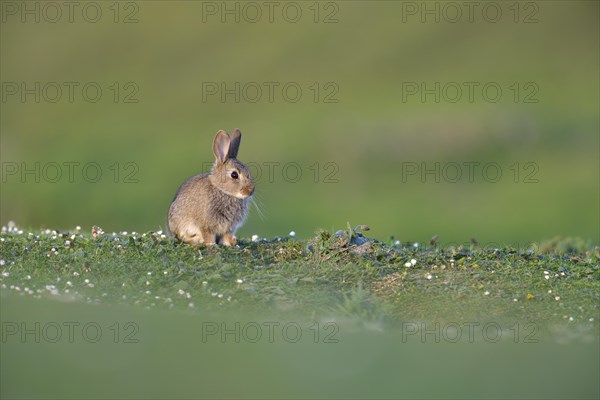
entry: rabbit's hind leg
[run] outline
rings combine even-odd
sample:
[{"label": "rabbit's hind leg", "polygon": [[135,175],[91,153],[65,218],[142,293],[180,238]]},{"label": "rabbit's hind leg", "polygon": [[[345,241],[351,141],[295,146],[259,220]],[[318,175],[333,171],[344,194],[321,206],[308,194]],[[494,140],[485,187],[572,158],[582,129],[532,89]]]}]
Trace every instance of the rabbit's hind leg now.
[{"label": "rabbit's hind leg", "polygon": [[195,243],[203,243],[207,245],[214,245],[217,243],[217,239],[216,234],[207,230],[201,230],[198,235],[200,237],[200,241]]},{"label": "rabbit's hind leg", "polygon": [[188,226],[181,230],[178,234],[179,239],[188,244],[195,245],[205,243],[205,237],[200,229],[192,225],[188,225]]}]

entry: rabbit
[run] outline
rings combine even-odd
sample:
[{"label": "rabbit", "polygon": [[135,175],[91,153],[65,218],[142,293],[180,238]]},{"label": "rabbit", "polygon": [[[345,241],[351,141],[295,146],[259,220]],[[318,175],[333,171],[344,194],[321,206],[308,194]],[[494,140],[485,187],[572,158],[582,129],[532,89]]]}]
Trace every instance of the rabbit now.
[{"label": "rabbit", "polygon": [[210,173],[193,176],[180,186],[170,206],[168,216],[168,226],[170,231],[178,239],[186,243],[196,245],[203,243],[207,245],[221,244],[227,246],[231,246],[237,244],[236,231],[245,221],[248,211],[248,202],[255,189],[255,184],[248,167],[236,159],[241,141],[241,133],[240,129],[235,129],[231,136],[221,129],[216,133],[213,143],[213,152],[215,156],[215,162]]}]

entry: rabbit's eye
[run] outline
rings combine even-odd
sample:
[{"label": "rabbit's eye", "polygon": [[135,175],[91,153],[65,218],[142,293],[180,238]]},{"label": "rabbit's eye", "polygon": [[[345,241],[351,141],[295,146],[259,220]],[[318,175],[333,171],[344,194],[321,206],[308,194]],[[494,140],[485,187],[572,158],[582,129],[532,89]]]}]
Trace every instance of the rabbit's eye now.
[{"label": "rabbit's eye", "polygon": [[235,179],[239,179],[237,178],[239,177],[237,172],[236,171],[232,171],[234,172],[231,172],[231,178]]}]

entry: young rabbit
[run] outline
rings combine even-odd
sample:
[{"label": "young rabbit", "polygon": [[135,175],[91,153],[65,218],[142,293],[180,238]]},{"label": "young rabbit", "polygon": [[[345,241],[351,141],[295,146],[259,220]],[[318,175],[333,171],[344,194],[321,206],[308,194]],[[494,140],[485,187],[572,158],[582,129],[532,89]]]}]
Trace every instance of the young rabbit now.
[{"label": "young rabbit", "polygon": [[241,133],[240,129],[235,129],[230,136],[225,131],[220,130],[216,133],[213,144],[213,152],[216,159],[210,173],[193,176],[180,186],[170,206],[168,218],[169,229],[177,238],[188,244],[223,244],[228,246],[236,244],[235,232],[243,223],[247,215],[249,198],[254,192],[254,182],[250,172],[246,166],[236,159],[241,141]]}]

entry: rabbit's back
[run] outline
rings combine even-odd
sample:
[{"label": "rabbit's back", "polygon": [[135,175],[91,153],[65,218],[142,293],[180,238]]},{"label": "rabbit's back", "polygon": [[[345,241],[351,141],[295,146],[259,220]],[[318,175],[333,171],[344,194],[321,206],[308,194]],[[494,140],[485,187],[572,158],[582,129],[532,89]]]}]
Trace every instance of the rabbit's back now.
[{"label": "rabbit's back", "polygon": [[168,216],[168,221],[169,229],[177,236],[181,238],[191,235],[185,232],[190,231],[192,226],[197,225],[206,219],[207,209],[209,205],[210,193],[212,186],[209,181],[208,174],[200,174],[192,177],[185,181],[178,190],[170,206]]}]

